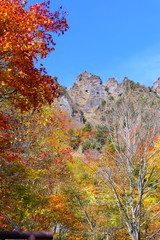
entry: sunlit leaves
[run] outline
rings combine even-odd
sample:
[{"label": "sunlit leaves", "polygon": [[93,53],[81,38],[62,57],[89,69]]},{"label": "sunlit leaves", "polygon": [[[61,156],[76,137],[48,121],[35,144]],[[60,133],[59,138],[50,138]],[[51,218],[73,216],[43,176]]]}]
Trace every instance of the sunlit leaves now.
[{"label": "sunlit leaves", "polygon": [[[25,9],[26,0],[22,4],[20,0],[5,0],[0,2],[0,20],[1,24],[0,31],[0,84],[2,87],[0,88],[1,98],[4,96],[11,98],[13,104],[26,110],[33,106],[37,107],[39,103],[43,103],[47,100],[50,104],[56,95],[57,95],[58,87],[54,81],[50,76],[46,76],[46,70],[42,67],[39,69],[33,65],[38,61],[38,56],[42,58],[46,57],[50,52],[54,50],[54,46],[55,44],[51,33],[62,33],[68,29],[65,17],[66,13],[61,10],[61,14],[60,12],[51,13],[49,10],[49,2],[45,3],[46,2],[30,6],[29,10]],[[8,87],[12,88],[12,91],[8,91]],[[15,89],[14,95],[10,94]]]}]

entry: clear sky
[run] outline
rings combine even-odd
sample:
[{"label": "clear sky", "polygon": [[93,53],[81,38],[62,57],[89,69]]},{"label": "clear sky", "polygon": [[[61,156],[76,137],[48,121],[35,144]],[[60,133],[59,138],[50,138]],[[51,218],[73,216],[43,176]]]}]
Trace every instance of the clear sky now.
[{"label": "clear sky", "polygon": [[[53,76],[57,76],[60,84],[69,87],[73,85],[77,76],[86,70],[90,73],[100,76],[104,84],[110,77],[115,77],[120,84],[125,76],[134,81],[147,86],[152,86],[155,81],[160,77],[160,0],[51,0],[50,10],[55,11],[61,5],[68,13],[67,20],[70,28],[65,34],[59,37],[54,36],[56,43],[56,50],[47,57],[43,63],[49,75]],[[29,4],[39,3],[41,0],[28,0]]]}]

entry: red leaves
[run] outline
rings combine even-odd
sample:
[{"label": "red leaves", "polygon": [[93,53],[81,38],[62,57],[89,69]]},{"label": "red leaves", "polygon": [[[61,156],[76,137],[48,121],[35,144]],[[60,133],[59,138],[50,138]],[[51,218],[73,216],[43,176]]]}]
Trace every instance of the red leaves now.
[{"label": "red leaves", "polygon": [[4,117],[1,112],[0,115],[0,150],[3,150],[9,148],[11,145],[10,140],[11,142],[11,137],[8,131],[7,131],[9,128],[9,124],[8,122],[7,117],[8,116]]},{"label": "red leaves", "polygon": [[2,129],[2,128],[6,130],[9,128],[8,122],[6,116],[5,118],[1,112],[0,113],[0,129]]},{"label": "red leaves", "polygon": [[24,9],[25,1],[21,4],[21,0],[5,0],[0,2],[0,19],[1,23],[0,32],[0,45],[1,59],[3,59],[4,67],[1,68],[1,79],[4,83],[6,87],[12,87],[18,91],[22,96],[21,97],[14,95],[15,99],[13,102],[17,107],[21,107],[24,111],[32,107],[37,107],[39,102],[43,103],[47,101],[50,102],[57,96],[57,88],[55,84],[49,87],[45,84],[46,78],[41,74],[47,74],[44,68],[36,69],[33,63],[38,62],[38,56],[45,58],[50,52],[55,50],[53,46],[55,46],[51,33],[63,34],[68,28],[68,26],[63,12],[56,11],[55,13],[51,13],[48,9],[49,1],[34,5],[31,5],[28,11]]},{"label": "red leaves", "polygon": [[[50,75],[49,77],[42,63],[38,69],[35,66],[39,59],[45,58],[50,52],[55,50],[55,43],[53,37],[53,33],[62,34],[69,28],[65,19],[66,13],[62,11],[62,7],[57,11],[52,14],[49,10],[50,1],[30,6],[29,10],[26,10],[25,5],[28,1],[14,0],[2,0],[0,3],[0,60],[1,64],[0,69],[0,94],[1,108],[3,105],[3,113],[0,112],[0,163],[3,175],[0,180],[3,182],[2,186],[3,198],[0,204],[0,208],[2,208],[2,214],[8,211],[7,207],[8,201],[17,208],[14,212],[18,212],[23,213],[30,208],[33,213],[36,205],[35,194],[37,197],[37,205],[39,209],[41,197],[47,196],[48,190],[53,191],[55,179],[62,179],[66,173],[67,169],[67,162],[72,160],[71,151],[67,143],[67,134],[64,133],[65,127],[64,114],[62,117],[59,110],[54,114],[48,114],[49,110],[46,110],[45,117],[41,115],[43,111],[42,104],[49,103],[51,104],[54,98],[59,94],[60,90],[55,80]],[[5,229],[7,226],[4,218],[0,220],[0,225]],[[13,105],[20,109],[21,111],[15,109]],[[31,208],[32,202],[34,206]],[[30,109],[34,109],[29,112]]]}]

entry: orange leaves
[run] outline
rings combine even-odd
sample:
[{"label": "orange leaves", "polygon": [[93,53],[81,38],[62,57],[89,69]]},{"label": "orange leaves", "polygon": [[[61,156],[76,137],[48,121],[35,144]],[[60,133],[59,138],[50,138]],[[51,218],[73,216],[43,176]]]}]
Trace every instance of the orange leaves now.
[{"label": "orange leaves", "polygon": [[71,207],[70,204],[69,204],[71,196],[64,196],[62,192],[55,195],[51,195],[49,200],[50,208],[53,213],[55,221],[59,222],[64,225],[68,227],[67,228],[71,230],[71,229],[74,230],[77,228],[82,230],[84,226],[82,225],[78,219],[78,218],[75,217],[75,214],[72,209],[72,205]]},{"label": "orange leaves", "polygon": [[[67,140],[65,114],[61,115],[61,111],[52,105],[52,109],[48,106],[42,108],[40,113],[38,110],[31,112],[22,113],[4,102],[1,106],[4,114],[0,113],[0,173],[1,177],[0,179],[2,188],[0,190],[0,196],[2,200],[0,203],[1,215],[10,210],[5,210],[8,202],[15,207],[11,214],[17,216],[20,212],[24,218],[28,214],[30,215],[26,217],[33,217],[34,222],[38,222],[37,230],[48,229],[49,223],[54,219],[48,204],[48,196],[54,192],[57,186],[57,182],[60,182],[68,177],[67,166],[68,162],[71,162],[72,156]],[[67,215],[66,224],[69,218],[71,227],[72,215],[69,215],[69,211],[66,207],[65,212]],[[6,229],[5,225],[6,223],[4,218],[0,221],[1,225]]]},{"label": "orange leaves", "polygon": [[[68,208],[66,202],[67,198],[66,200],[65,198],[62,194],[58,194],[55,196],[52,195],[50,198],[49,203],[50,201],[50,206],[54,212],[58,212],[58,213],[61,217],[61,213],[63,216],[64,214],[68,214],[68,219],[70,218],[69,215],[70,215],[69,206]],[[63,217],[62,218],[63,220]]]},{"label": "orange leaves", "polygon": [[[45,3],[46,2],[30,6],[29,11],[24,8],[26,1],[21,2],[20,0],[5,0],[0,2],[0,19],[1,23],[0,32],[0,51],[1,53],[0,58],[2,62],[1,73],[1,81],[8,87],[12,87],[18,91],[21,94],[22,102],[19,96],[15,95],[15,100],[17,106],[23,108],[28,109],[32,106],[37,107],[38,103],[39,102],[43,103],[47,101],[50,103],[57,94],[58,87],[51,78],[52,77],[42,75],[42,70],[35,68],[34,63],[38,61],[38,55],[42,58],[46,57],[50,52],[54,50],[54,46],[55,44],[51,32],[61,33],[67,30],[68,28],[65,17],[62,12],[51,13],[48,9],[49,2]],[[45,69],[43,69],[43,73],[45,73]],[[28,104],[26,101],[27,98]]]},{"label": "orange leaves", "polygon": [[[47,218],[41,215],[42,206],[45,202],[45,208],[50,215],[50,211],[47,207],[47,196],[54,191],[55,183],[55,179],[62,179],[66,173],[67,167],[67,162],[72,160],[71,151],[67,142],[67,135],[66,135],[68,119],[65,124],[65,114],[61,114],[59,110],[43,109],[42,105],[46,103],[52,104],[54,98],[58,96],[60,90],[56,82],[52,77],[48,76],[45,70],[41,65],[40,69],[35,67],[38,60],[46,57],[54,48],[55,44],[52,33],[60,34],[67,30],[68,26],[65,17],[66,13],[61,10],[54,13],[49,12],[49,7],[50,1],[30,6],[29,10],[26,10],[26,0],[4,0],[0,2],[0,42],[0,96],[1,108],[3,105],[3,113],[0,113],[0,152],[1,178],[3,189],[0,190],[2,200],[0,204],[1,214],[5,213],[8,202],[15,207],[13,215],[20,212],[20,215],[28,214],[29,208],[33,213],[37,205],[40,209],[39,220],[40,224],[44,226],[43,220],[47,222]],[[0,219],[0,225],[6,228],[5,219]],[[67,209],[68,218],[72,218]],[[44,228],[49,228],[47,223]],[[14,109],[18,107],[21,111]],[[39,110],[41,107],[41,114]]]}]

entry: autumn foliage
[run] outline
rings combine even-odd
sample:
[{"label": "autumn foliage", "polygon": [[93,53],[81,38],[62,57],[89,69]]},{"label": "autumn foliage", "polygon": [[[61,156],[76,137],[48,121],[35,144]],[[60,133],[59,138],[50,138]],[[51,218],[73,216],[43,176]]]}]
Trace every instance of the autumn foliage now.
[{"label": "autumn foliage", "polygon": [[[30,6],[27,10],[27,1],[15,0],[5,0],[0,2],[0,167],[0,196],[1,200],[0,205],[0,221],[1,229],[7,229],[9,226],[4,213],[11,213],[11,217],[15,219],[17,225],[20,221],[29,217],[38,222],[38,217],[47,201],[48,194],[55,182],[56,177],[62,177],[66,170],[66,162],[71,160],[70,148],[66,143],[66,137],[64,137],[65,128],[63,123],[65,116],[58,111],[58,115],[56,111],[47,110],[43,105],[49,103],[50,105],[60,92],[57,84],[52,77],[48,75],[40,62],[41,67],[35,67],[41,57],[41,59],[45,58],[51,51],[54,51],[55,43],[53,39],[53,33],[60,35],[64,33],[68,28],[65,16],[68,14],[62,11],[62,7],[53,13],[49,9],[50,1]],[[61,137],[63,144],[59,144]],[[46,131],[48,128],[48,136]],[[45,183],[47,187],[43,187]]]},{"label": "autumn foliage", "polygon": [[49,9],[49,1],[27,7],[27,2],[18,0],[2,0],[0,4],[0,230],[13,230],[5,217],[6,212],[17,226],[25,220],[30,219],[28,224],[22,230],[53,231],[53,239],[64,239],[77,240],[94,239],[98,240],[113,239],[122,240],[158,239],[160,231],[159,217],[160,209],[160,184],[159,180],[160,174],[159,155],[160,151],[159,136],[159,129],[155,113],[145,107],[141,108],[131,96],[120,103],[112,112],[110,124],[93,126],[89,122],[81,127],[75,127],[66,113],[60,109],[58,101],[53,101],[59,94],[60,89],[52,77],[48,76],[43,66],[38,68],[36,64],[54,50],[55,44],[52,34],[63,34],[68,28],[66,20],[66,13],[61,8],[52,14]]},{"label": "autumn foliage", "polygon": [[61,12],[56,11],[55,13],[51,13],[49,9],[49,1],[30,6],[28,11],[25,7],[27,1],[13,0],[5,0],[0,2],[0,54],[1,52],[0,61],[0,95],[1,98],[10,98],[13,104],[20,107],[25,110],[30,108],[32,106],[36,107],[39,103],[52,102],[54,97],[58,94],[58,87],[54,81],[50,76],[46,75],[44,67],[36,68],[34,63],[38,62],[38,58],[45,58],[50,52],[54,50],[55,43],[52,36],[52,33],[60,34],[67,30],[68,26],[65,17],[66,13],[61,10]]}]

